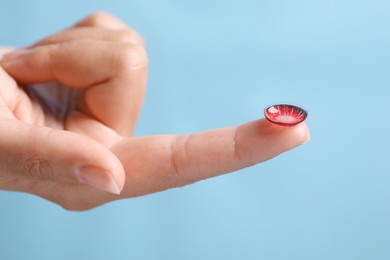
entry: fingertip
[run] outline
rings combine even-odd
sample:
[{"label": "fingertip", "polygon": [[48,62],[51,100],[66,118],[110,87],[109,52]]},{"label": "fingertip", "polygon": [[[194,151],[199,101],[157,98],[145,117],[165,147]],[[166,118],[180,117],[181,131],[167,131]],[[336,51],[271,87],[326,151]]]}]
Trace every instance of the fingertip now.
[{"label": "fingertip", "polygon": [[236,143],[236,152],[241,160],[237,164],[244,167],[250,165],[251,165],[268,160],[282,153],[286,152],[303,144],[310,140],[310,134],[307,125],[303,123],[293,126],[283,126],[272,123],[265,119],[259,119],[242,125],[238,127]]},{"label": "fingertip", "polygon": [[[105,184],[100,186],[106,188],[102,190],[105,190],[114,194],[118,194],[122,191],[125,184],[125,178],[126,180],[125,171],[122,164],[116,156],[109,150],[103,149],[101,154],[96,154],[96,161],[93,165],[102,169],[104,169],[105,174],[107,174],[109,178],[97,178],[100,177],[96,175],[97,184],[103,183]],[[92,175],[95,174],[93,171],[89,171]],[[99,186],[98,184],[94,186]],[[92,162],[89,164],[92,165]],[[88,170],[87,173],[88,176]]]},{"label": "fingertip", "polygon": [[275,138],[277,138],[285,140],[285,143],[297,146],[307,143],[310,139],[310,131],[307,125],[303,122],[299,124],[291,126],[285,126],[279,125],[272,123],[265,119],[261,119],[258,127],[263,129],[262,133],[263,132],[267,132]]},{"label": "fingertip", "polygon": [[302,131],[302,143],[301,143],[302,145],[308,143],[311,139],[310,129],[308,127],[305,123],[301,123],[302,127],[303,128],[305,128]]},{"label": "fingertip", "polygon": [[49,156],[54,165],[64,173],[59,175],[58,178],[61,179],[67,176],[66,169],[70,169],[73,173],[73,178],[64,179],[64,181],[74,182],[87,184],[108,192],[118,195],[124,186],[125,178],[124,168],[119,160],[107,147],[93,140],[80,135],[65,131],[56,131],[56,134],[52,134],[45,140],[50,146]]},{"label": "fingertip", "polygon": [[116,156],[112,154],[113,158],[111,161],[112,164],[116,164],[114,165],[113,165],[111,173],[114,180],[115,180],[116,186],[116,192],[113,193],[116,194],[120,194],[124,187],[125,183],[126,176],[124,168],[122,164]]},{"label": "fingertip", "polygon": [[296,145],[297,146],[302,145],[306,143],[310,140],[310,132],[308,127],[305,123],[301,123],[295,126],[287,127],[286,131],[289,131],[291,136],[290,135],[290,139],[295,141]]},{"label": "fingertip", "polygon": [[107,171],[99,167],[93,166],[84,166],[76,171],[76,176],[79,182],[92,186],[104,191],[114,194],[120,194],[123,187],[122,182],[115,179],[114,177],[117,172],[113,172]]}]

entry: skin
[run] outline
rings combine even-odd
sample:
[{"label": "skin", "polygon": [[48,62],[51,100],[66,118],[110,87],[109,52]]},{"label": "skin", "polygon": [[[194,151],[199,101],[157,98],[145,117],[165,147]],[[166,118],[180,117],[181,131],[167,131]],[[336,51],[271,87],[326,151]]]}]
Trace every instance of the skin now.
[{"label": "skin", "polygon": [[308,141],[310,136],[307,126],[303,123],[293,127],[281,127],[262,119],[235,126],[186,135],[167,135],[134,137],[133,133],[144,98],[147,75],[147,57],[143,40],[138,34],[116,18],[106,13],[95,13],[71,27],[54,34],[24,49],[15,50],[1,49],[0,74],[0,170],[0,189],[34,194],[58,204],[68,210],[87,210],[114,200],[139,196],[193,183],[197,181],[230,172],[268,160]]}]

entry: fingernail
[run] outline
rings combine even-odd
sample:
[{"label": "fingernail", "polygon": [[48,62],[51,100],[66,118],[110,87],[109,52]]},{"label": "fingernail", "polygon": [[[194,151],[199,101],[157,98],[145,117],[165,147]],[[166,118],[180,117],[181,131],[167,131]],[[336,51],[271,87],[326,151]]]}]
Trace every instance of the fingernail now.
[{"label": "fingernail", "polygon": [[19,59],[21,57],[26,53],[30,51],[28,48],[20,48],[5,54],[3,56],[1,59],[2,62],[7,62]]},{"label": "fingernail", "polygon": [[80,182],[90,185],[101,190],[109,192],[115,194],[120,194],[120,190],[119,186],[109,172],[100,168],[93,166],[86,166],[79,168],[76,172],[76,176]]}]

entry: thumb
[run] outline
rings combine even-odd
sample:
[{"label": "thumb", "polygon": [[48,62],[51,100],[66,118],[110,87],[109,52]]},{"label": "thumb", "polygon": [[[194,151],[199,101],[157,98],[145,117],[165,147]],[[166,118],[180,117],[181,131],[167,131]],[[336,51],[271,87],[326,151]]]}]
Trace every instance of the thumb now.
[{"label": "thumb", "polygon": [[[54,182],[61,182],[87,184],[111,193],[119,194],[123,187],[125,180],[124,170],[121,163],[111,151],[93,140],[74,133],[49,128],[42,126],[34,126],[16,121],[11,121],[4,120],[0,129],[0,181],[3,182],[2,186],[6,189],[24,191],[28,183],[44,180],[50,180]],[[11,186],[5,186],[5,180],[15,180],[8,182]]]}]

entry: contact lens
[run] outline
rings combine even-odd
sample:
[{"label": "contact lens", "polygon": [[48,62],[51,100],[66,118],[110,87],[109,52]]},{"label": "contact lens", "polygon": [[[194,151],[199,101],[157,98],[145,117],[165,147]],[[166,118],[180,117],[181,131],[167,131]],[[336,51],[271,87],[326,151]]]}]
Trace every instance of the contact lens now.
[{"label": "contact lens", "polygon": [[298,124],[302,122],[307,118],[308,112],[304,109],[293,105],[283,104],[276,104],[278,105],[268,106],[270,107],[265,108],[264,112],[266,119],[273,123],[284,126],[290,126]]}]

